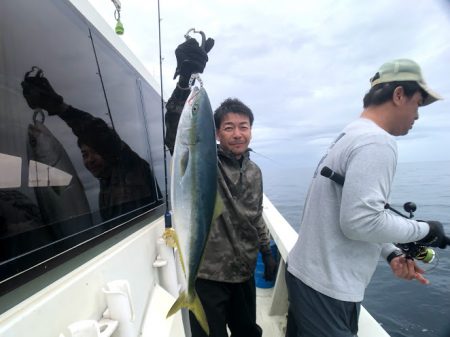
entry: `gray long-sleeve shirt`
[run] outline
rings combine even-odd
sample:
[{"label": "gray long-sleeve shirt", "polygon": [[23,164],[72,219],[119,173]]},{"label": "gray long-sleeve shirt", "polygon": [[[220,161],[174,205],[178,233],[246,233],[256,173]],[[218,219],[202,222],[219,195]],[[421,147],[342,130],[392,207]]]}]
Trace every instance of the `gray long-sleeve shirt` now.
[{"label": "gray long-sleeve shirt", "polygon": [[[288,258],[288,271],[303,282],[317,291],[330,297],[344,301],[359,302],[363,299],[365,289],[373,274],[380,256],[385,257],[396,248],[391,242],[402,243],[416,241],[425,237],[429,229],[428,224],[403,218],[383,208],[388,201],[397,163],[397,148],[395,139],[371,120],[360,118],[347,126],[332,145],[318,166],[309,189],[299,232],[299,237]],[[345,183],[343,187],[319,174],[323,166],[327,166],[345,177]]]}]

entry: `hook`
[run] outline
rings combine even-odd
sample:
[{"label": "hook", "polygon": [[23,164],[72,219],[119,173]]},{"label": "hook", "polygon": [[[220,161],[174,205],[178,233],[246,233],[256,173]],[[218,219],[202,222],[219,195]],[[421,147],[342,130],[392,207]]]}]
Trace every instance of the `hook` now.
[{"label": "hook", "polygon": [[192,28],[188,30],[184,36],[186,40],[193,38],[189,35],[191,32],[195,33],[200,34],[202,38],[201,41],[200,47],[204,50],[205,48],[206,35],[205,34],[203,31],[198,31],[194,29],[196,28]]}]

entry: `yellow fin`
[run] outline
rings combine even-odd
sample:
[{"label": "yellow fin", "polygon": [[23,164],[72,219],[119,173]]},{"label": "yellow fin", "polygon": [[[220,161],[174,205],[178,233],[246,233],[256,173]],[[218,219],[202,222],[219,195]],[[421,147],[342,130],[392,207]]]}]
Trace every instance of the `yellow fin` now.
[{"label": "yellow fin", "polygon": [[167,313],[167,318],[174,314],[182,308],[186,308],[190,310],[194,315],[202,328],[209,337],[209,328],[206,316],[203,307],[199,298],[195,291],[194,292],[190,299],[186,292],[182,292],[178,298],[169,310],[168,315]]},{"label": "yellow fin", "polygon": [[224,207],[224,203],[218,191],[216,194],[216,198],[215,203],[213,215],[212,221],[213,223],[215,219],[220,216],[220,215],[223,211]]},{"label": "yellow fin", "polygon": [[178,238],[178,236],[174,228],[166,228],[163,234],[163,237],[166,242],[167,245],[173,248],[177,248],[178,253],[183,272],[186,278],[186,270],[183,257],[181,250],[180,244]]}]

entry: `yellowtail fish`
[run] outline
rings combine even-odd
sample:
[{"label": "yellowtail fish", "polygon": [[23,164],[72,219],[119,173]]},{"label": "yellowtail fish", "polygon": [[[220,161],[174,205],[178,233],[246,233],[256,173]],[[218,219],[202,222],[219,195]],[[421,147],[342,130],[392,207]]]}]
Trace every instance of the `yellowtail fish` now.
[{"label": "yellowtail fish", "polygon": [[[212,222],[221,213],[222,203],[217,191],[217,150],[215,136],[215,128],[212,109],[205,89],[194,87],[186,102],[180,118],[174,150],[171,183],[171,197],[175,230],[179,239],[179,246],[180,258],[187,281],[187,289],[181,292],[179,297],[168,312],[168,317],[184,307],[191,310],[204,330],[209,336],[209,328],[203,308],[195,289],[195,281],[203,255]],[[168,231],[166,236],[177,240],[173,232]],[[186,264],[183,257],[187,257]]]}]

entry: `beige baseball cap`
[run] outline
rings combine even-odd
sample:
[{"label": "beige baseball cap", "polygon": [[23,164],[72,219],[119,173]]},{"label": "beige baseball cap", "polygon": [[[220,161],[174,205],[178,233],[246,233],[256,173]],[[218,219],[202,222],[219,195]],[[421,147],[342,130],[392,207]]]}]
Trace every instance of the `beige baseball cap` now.
[{"label": "beige baseball cap", "polygon": [[383,64],[373,78],[370,79],[371,87],[381,83],[385,83],[397,81],[416,81],[422,89],[428,94],[423,103],[422,106],[428,105],[438,100],[444,99],[439,95],[428,87],[422,75],[420,66],[412,60],[408,59],[395,59],[397,60],[390,61]]}]

